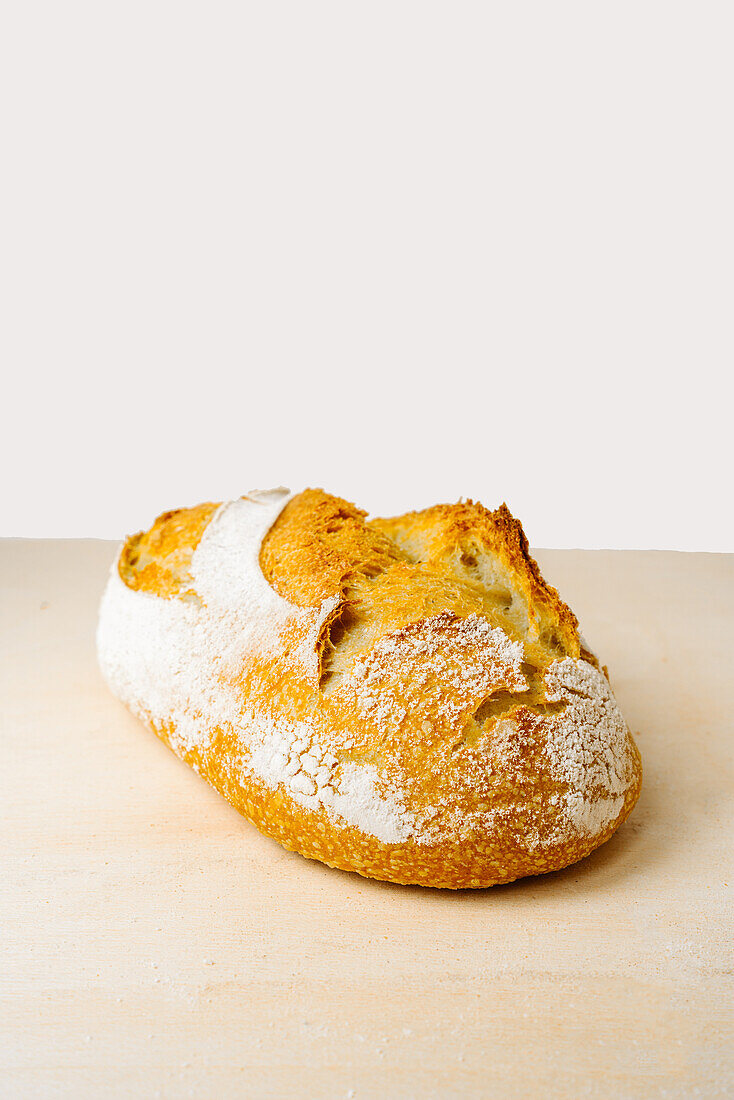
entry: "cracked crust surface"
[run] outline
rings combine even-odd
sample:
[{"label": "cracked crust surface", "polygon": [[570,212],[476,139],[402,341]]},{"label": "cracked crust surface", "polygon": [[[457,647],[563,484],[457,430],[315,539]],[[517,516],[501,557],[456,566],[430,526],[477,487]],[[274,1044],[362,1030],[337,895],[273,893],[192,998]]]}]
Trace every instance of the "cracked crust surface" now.
[{"label": "cracked crust surface", "polygon": [[[242,777],[242,745],[223,722],[208,741],[182,746],[175,724],[138,707],[139,716],[262,831],[305,856],[372,877],[443,887],[485,886],[567,866],[605,841],[631,811],[640,790],[640,758],[593,656],[581,644],[576,617],[541,576],[520,525],[504,505],[492,512],[470,501],[370,522],[356,506],[316,489],[293,496],[264,536],[259,551],[259,568],[272,589],[298,611],[293,625],[279,634],[280,652],[264,661],[253,653],[237,678],[245,710],[310,728],[315,743],[327,746],[338,768],[374,768],[415,827],[411,836],[389,844],[335,816],[309,773],[298,772],[299,787],[261,782],[257,774]],[[166,600],[200,602],[192,572],[192,558],[218,506],[211,503],[163,514],[149,530],[128,540],[119,560],[119,575],[127,588]],[[298,675],[291,656],[316,624],[314,675]],[[582,688],[553,688],[552,669],[580,668]],[[573,768],[591,771],[601,762],[602,777],[619,765],[619,778],[588,785],[588,775],[574,778]],[[567,825],[582,781],[588,786],[576,830]],[[594,802],[616,799],[606,818],[594,815]],[[611,749],[598,734],[606,722],[615,733]],[[586,688],[585,667],[594,689]]]}]

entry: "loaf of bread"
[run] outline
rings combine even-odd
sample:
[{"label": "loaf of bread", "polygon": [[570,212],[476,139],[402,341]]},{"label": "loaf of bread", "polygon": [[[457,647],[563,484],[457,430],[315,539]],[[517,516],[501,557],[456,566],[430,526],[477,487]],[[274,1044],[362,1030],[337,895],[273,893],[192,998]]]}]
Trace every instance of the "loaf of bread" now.
[{"label": "loaf of bread", "polygon": [[541,576],[519,523],[503,505],[494,512],[468,500],[382,521],[319,489],[293,494],[281,489],[164,513],[147,532],[128,538],[113,567],[101,608],[97,644],[103,675],[125,705],[266,835],[309,858],[380,880],[447,888],[484,887],[565,867],[601,845],[628,816],[640,792],[640,756],[595,655],[583,644],[575,616]]}]

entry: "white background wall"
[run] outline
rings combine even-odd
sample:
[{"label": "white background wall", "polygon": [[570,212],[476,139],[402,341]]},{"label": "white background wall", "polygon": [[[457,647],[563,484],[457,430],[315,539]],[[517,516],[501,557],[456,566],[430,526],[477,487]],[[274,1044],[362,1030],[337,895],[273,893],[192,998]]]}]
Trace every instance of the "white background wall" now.
[{"label": "white background wall", "polygon": [[3,374],[1,535],[117,537],[148,524],[161,509],[280,483],[321,485],[383,514],[471,495],[492,506],[506,499],[536,545],[734,550],[731,423],[734,196],[732,39],[734,8],[730,3],[601,3],[321,2],[33,3],[3,3],[0,30],[0,358]]}]

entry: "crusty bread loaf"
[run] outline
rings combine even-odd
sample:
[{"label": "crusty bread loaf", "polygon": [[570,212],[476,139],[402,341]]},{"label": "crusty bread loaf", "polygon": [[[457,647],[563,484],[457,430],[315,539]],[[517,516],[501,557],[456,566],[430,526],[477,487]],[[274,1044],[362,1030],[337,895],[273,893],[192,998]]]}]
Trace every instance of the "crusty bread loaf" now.
[{"label": "crusty bread loaf", "polygon": [[113,569],[101,608],[98,643],[101,667],[112,689],[126,705],[265,834],[303,855],[370,877],[447,888],[483,887],[567,866],[606,841],[632,809],[641,788],[641,759],[597,660],[581,641],[575,616],[540,575],[520,525],[504,506],[493,512],[471,502],[436,507],[392,519],[367,521],[364,511],[319,490],[252,492],[238,500],[164,513],[149,530],[127,540]]}]

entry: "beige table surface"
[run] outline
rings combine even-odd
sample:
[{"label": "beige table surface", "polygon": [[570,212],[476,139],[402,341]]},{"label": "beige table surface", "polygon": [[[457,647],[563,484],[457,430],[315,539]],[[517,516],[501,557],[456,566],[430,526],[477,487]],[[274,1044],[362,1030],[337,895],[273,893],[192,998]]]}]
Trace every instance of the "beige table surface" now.
[{"label": "beige table surface", "polygon": [[538,552],[542,567],[578,613],[586,634],[608,664],[620,704],[638,738],[645,767],[644,793],[632,818],[603,849],[566,871],[486,891],[441,892],[376,883],[304,860],[263,837],[123,710],[98,677],[94,649],[95,613],[115,546],[101,541],[0,542],[3,860],[0,1095],[11,1097],[576,1097],[734,1097],[729,879],[734,822],[731,744],[734,709],[734,556],[604,552]]}]

